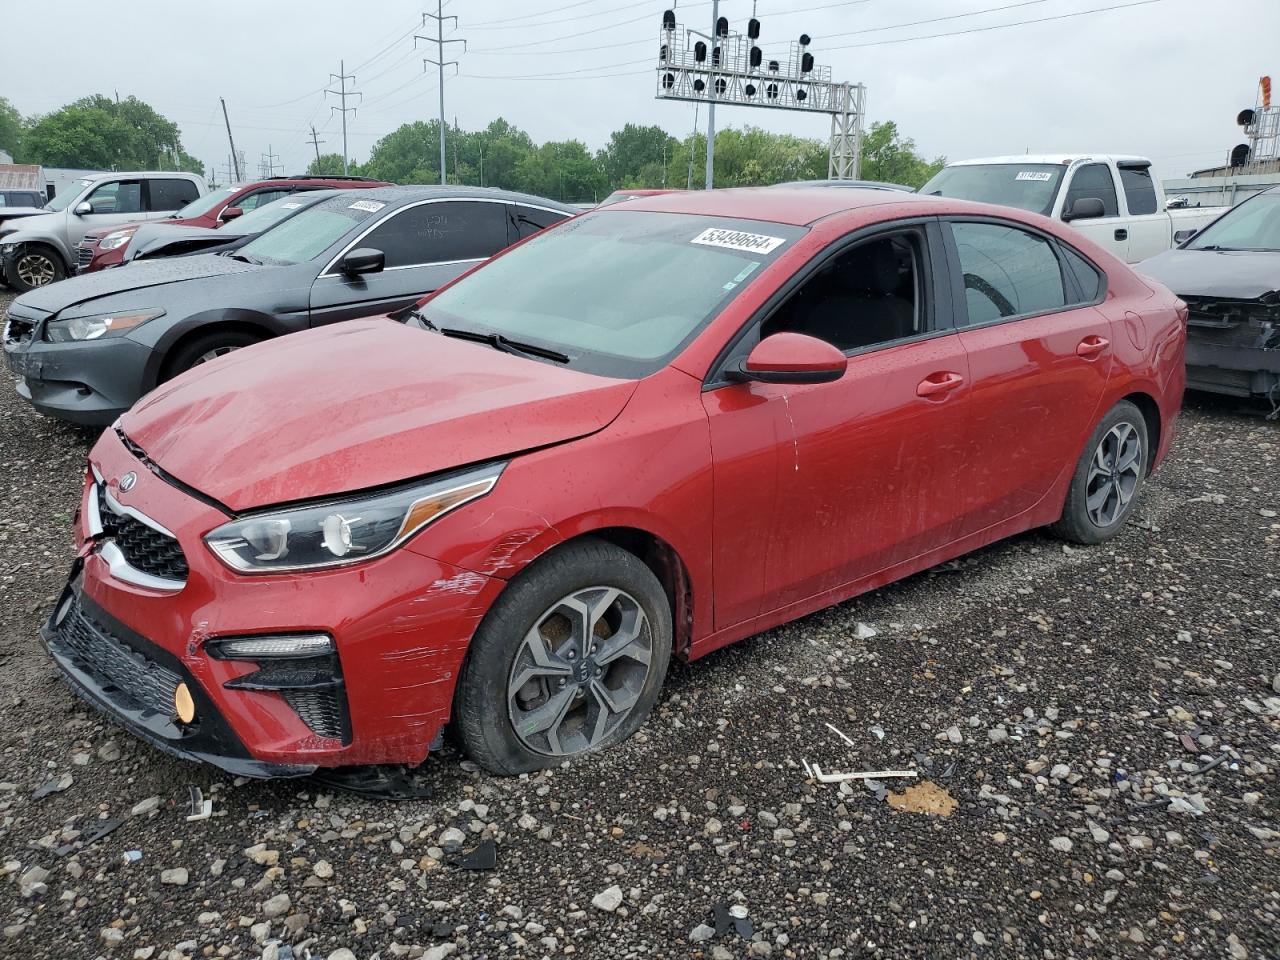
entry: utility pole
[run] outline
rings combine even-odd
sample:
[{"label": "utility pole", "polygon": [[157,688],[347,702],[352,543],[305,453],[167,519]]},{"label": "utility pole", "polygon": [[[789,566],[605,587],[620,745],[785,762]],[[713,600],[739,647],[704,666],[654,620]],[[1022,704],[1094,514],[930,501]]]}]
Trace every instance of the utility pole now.
[{"label": "utility pole", "polygon": [[343,151],[343,176],[348,175],[348,163],[347,127],[346,116],[348,112],[354,112],[358,108],[346,106],[346,101],[349,96],[362,98],[362,94],[354,91],[347,91],[347,80],[354,81],[355,75],[345,75],[345,60],[340,62],[340,72],[336,75],[331,74],[331,81],[340,83],[340,89],[336,91],[326,88],[325,93],[340,97],[341,107],[331,107],[331,111],[339,111],[342,117]]},{"label": "utility pole", "polygon": [[437,26],[436,37],[432,38],[415,34],[415,49],[419,40],[435,43],[436,47],[437,59],[424,58],[424,72],[427,64],[435,64],[438,70],[440,179],[442,185],[446,184],[445,112],[444,85],[444,67],[450,65],[458,69],[458,61],[446,61],[444,52],[446,43],[462,43],[464,53],[466,49],[466,40],[462,38],[453,38],[446,40],[443,36],[443,25],[446,20],[453,20],[455,29],[457,25],[457,16],[442,16],[443,0],[437,0],[437,14],[423,13],[423,24],[425,28],[428,19],[434,20]]},{"label": "utility pole", "polygon": [[279,159],[279,155],[275,155],[272,151],[272,146],[269,144],[267,153],[262,155],[260,159],[260,173],[264,179],[270,178],[274,176],[275,161]]},{"label": "utility pole", "polygon": [[709,68],[708,107],[708,125],[705,178],[705,189],[709,190],[713,188],[714,164],[716,81],[715,72],[718,44],[718,12],[719,0],[713,0],[710,60]]},{"label": "utility pole", "polygon": [[693,126],[693,132],[690,140],[688,166],[687,181],[687,185],[686,189],[692,190],[692,176],[694,149],[696,142],[696,137],[698,126],[698,116],[699,104],[695,101],[695,112]]},{"label": "utility pole", "polygon": [[328,142],[326,141],[318,140],[318,135],[313,124],[310,125],[311,133],[311,140],[315,149],[316,161],[317,168],[316,172],[320,174],[320,159],[319,144]]},{"label": "utility pole", "polygon": [[241,172],[238,160],[239,156],[237,153],[231,131],[225,98],[220,98],[221,105],[227,132],[231,152],[231,156],[234,166],[235,181],[241,180]]}]

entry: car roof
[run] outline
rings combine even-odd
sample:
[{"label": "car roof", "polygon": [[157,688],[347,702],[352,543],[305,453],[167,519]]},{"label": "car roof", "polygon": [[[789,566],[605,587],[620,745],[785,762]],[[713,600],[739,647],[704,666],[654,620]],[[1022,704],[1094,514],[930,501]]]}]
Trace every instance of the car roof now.
[{"label": "car roof", "polygon": [[522,193],[475,186],[429,185],[403,185],[361,189],[347,189],[340,191],[343,195],[357,199],[368,199],[383,203],[399,204],[429,199],[485,199],[538,206],[572,215],[582,212],[568,204],[542,197]]},{"label": "car roof", "polygon": [[1080,160],[1113,161],[1119,164],[1132,163],[1150,164],[1148,158],[1135,155],[1125,155],[1090,152],[1072,153],[1008,155],[982,158],[975,158],[957,161],[949,161],[946,166],[960,166],[985,164],[998,165],[1036,164],[1067,165]]},{"label": "car roof", "polygon": [[888,204],[928,204],[937,200],[912,193],[873,188],[852,188],[835,190],[824,187],[771,186],[678,192],[649,197],[641,197],[606,208],[607,212],[666,212],[756,220],[803,226],[832,215],[866,207]]}]

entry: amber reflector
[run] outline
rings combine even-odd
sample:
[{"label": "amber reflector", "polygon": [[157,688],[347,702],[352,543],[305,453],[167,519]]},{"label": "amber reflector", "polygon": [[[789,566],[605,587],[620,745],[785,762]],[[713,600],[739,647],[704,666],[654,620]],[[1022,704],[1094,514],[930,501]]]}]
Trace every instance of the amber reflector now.
[{"label": "amber reflector", "polygon": [[195,704],[187,685],[183,683],[179,683],[175,690],[174,697],[174,706],[177,717],[182,723],[191,723],[195,716]]}]

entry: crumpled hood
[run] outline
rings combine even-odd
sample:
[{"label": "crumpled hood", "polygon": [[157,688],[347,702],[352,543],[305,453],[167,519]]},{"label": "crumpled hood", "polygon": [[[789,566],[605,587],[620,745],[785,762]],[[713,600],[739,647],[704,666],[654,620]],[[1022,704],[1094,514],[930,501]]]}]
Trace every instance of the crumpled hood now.
[{"label": "crumpled hood", "polygon": [[196,367],[152,392],[120,420],[121,430],[168,474],[236,511],[386,485],[577,438],[601,430],[619,414],[636,388],[635,382],[601,377],[496,351],[485,345],[452,339],[383,318],[350,322],[283,337]]},{"label": "crumpled hood", "polygon": [[1280,290],[1280,252],[1220,251],[1207,251],[1191,249],[1172,249],[1138,264],[1135,270],[1163,284],[1180,297],[1216,297],[1238,299],[1256,299],[1270,292]]},{"label": "crumpled hood", "polygon": [[24,304],[39,310],[54,313],[75,305],[114,294],[170,284],[234,274],[250,273],[269,268],[223,257],[208,255],[193,257],[140,262],[125,269],[105,270],[74,277],[29,291],[20,298]]},{"label": "crumpled hood", "polygon": [[203,242],[210,246],[222,243],[230,243],[244,235],[228,227],[215,228],[158,223],[145,225],[135,233],[126,249],[125,260],[131,260],[146,254],[153,254],[163,249],[186,244],[195,245]]}]

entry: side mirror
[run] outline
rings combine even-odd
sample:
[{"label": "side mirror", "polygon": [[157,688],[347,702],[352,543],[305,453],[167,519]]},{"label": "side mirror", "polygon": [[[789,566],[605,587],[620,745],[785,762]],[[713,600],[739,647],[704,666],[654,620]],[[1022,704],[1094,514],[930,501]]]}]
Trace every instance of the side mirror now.
[{"label": "side mirror", "polygon": [[1197,235],[1199,231],[1195,229],[1185,229],[1174,232],[1173,237],[1173,241],[1175,245],[1179,246],[1189,241]]},{"label": "side mirror", "polygon": [[806,335],[788,332],[781,332],[769,336],[760,341],[737,367],[727,372],[731,380],[792,384],[826,383],[840,379],[847,369],[847,358],[843,353],[828,342]]},{"label": "side mirror", "polygon": [[1075,220],[1099,218],[1105,216],[1105,209],[1102,199],[1093,197],[1084,197],[1076,200],[1069,209],[1065,210],[1062,216],[1063,222],[1070,222]]},{"label": "side mirror", "polygon": [[93,214],[93,204],[87,201],[82,201],[73,207],[73,213],[78,216],[83,216]]},{"label": "side mirror", "polygon": [[345,254],[340,262],[340,269],[345,275],[353,276],[380,272],[384,269],[385,257],[383,251],[372,248],[356,248]]},{"label": "side mirror", "polygon": [[235,206],[229,206],[224,208],[219,217],[220,222],[226,222],[242,216],[244,211],[239,207]]}]

